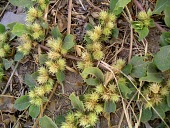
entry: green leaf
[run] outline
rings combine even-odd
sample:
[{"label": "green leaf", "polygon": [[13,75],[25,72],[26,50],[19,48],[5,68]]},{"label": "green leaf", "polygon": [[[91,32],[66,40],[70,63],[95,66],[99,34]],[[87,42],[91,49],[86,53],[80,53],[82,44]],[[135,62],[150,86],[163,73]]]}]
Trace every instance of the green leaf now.
[{"label": "green leaf", "polygon": [[160,45],[163,46],[170,45],[170,32],[163,32],[160,37]]},{"label": "green leaf", "polygon": [[142,28],[144,29],[139,30],[135,30],[139,35],[138,41],[139,40],[140,41],[144,38],[149,34],[149,29],[146,27]]},{"label": "green leaf", "polygon": [[118,0],[118,1],[115,6],[114,11],[114,13],[115,15],[119,15],[127,4],[132,0]]},{"label": "green leaf", "polygon": [[5,67],[5,70],[8,70],[12,65],[14,61],[12,60],[9,61],[9,60],[2,58],[4,67]]},{"label": "green leaf", "polygon": [[40,111],[40,106],[32,105],[29,107],[29,115],[33,118],[35,118],[39,115]]},{"label": "green leaf", "polygon": [[157,55],[154,56],[154,62],[158,69],[162,71],[165,71],[170,69],[170,45],[166,46],[163,47],[159,49],[161,50],[155,54]]},{"label": "green leaf", "polygon": [[144,123],[150,120],[152,116],[152,109],[146,108],[147,109],[143,108],[142,110],[141,121],[142,122]]},{"label": "green leaf", "polygon": [[27,74],[26,74],[24,79],[24,83],[28,86],[29,86],[30,89],[33,89],[36,85],[37,84],[36,81],[32,76],[33,75]]},{"label": "green leaf", "polygon": [[30,106],[30,102],[29,97],[30,96],[24,95],[20,97],[15,101],[14,107],[18,110],[21,111],[28,108]]},{"label": "green leaf", "polygon": [[84,107],[83,103],[79,98],[79,97],[74,94],[76,93],[72,93],[69,97],[69,98],[71,101],[71,103],[73,107],[74,108],[81,111],[84,111]]},{"label": "green leaf", "polygon": [[139,78],[146,76],[146,72],[148,64],[148,62],[144,62],[144,57],[134,56],[131,60],[130,64],[133,66],[132,73],[130,74],[132,77]]},{"label": "green leaf", "polygon": [[60,115],[56,117],[55,122],[59,128],[60,126],[61,128],[62,122],[65,122],[65,117],[62,115]]},{"label": "green leaf", "polygon": [[18,62],[24,58],[24,57],[23,53],[19,52],[17,52],[14,57],[14,61],[17,61]]},{"label": "green leaf", "polygon": [[100,81],[97,79],[91,78],[89,78],[84,81],[89,85],[95,85],[93,86],[100,84]]},{"label": "green leaf", "polygon": [[117,2],[119,1],[117,0],[110,0],[110,11],[113,12],[114,12],[115,7]]},{"label": "green leaf", "polygon": [[127,84],[118,80],[118,85],[120,89],[120,90],[122,93],[123,97],[127,98],[127,95],[132,93],[131,89],[126,85]]},{"label": "green leaf", "polygon": [[64,82],[65,76],[64,72],[59,70],[56,74],[56,77],[59,83],[62,84],[63,80]]},{"label": "green leaf", "polygon": [[56,124],[52,121],[52,119],[47,116],[43,116],[45,117],[40,118],[39,123],[40,123],[40,127],[43,128],[58,128]]},{"label": "green leaf", "polygon": [[167,96],[167,104],[170,108],[170,94],[168,95]]},{"label": "green leaf", "polygon": [[57,39],[58,38],[62,38],[62,35],[59,30],[57,26],[53,28],[51,32],[52,36],[53,36],[53,38]]},{"label": "green leaf", "polygon": [[161,12],[165,9],[166,5],[170,4],[170,1],[168,0],[157,0],[155,8],[153,11],[154,14],[161,14]]},{"label": "green leaf", "polygon": [[25,25],[20,23],[16,23],[14,26],[12,32],[11,30],[12,34],[13,34],[20,37],[21,36],[24,34],[29,34],[28,29],[27,31],[27,26],[25,26]]},{"label": "green leaf", "polygon": [[116,110],[116,106],[115,102],[111,101],[105,101],[104,106],[104,111],[109,113],[117,111]]},{"label": "green leaf", "polygon": [[102,72],[99,68],[95,67],[87,67],[89,68],[85,68],[81,74],[81,75],[86,83],[86,80],[88,83],[88,77],[87,79],[88,75],[93,75],[97,78],[93,78],[94,80],[95,81],[104,82],[104,76]]},{"label": "green leaf", "polygon": [[63,46],[62,47],[67,50],[71,49],[75,44],[74,41],[74,36],[70,34],[66,36],[64,40]]},{"label": "green leaf", "polygon": [[152,108],[152,112],[153,114],[151,120],[155,119],[156,118],[160,118],[160,116],[163,118],[165,118],[165,113],[164,108],[163,108],[158,105],[153,107],[155,108],[155,110],[159,113],[159,117],[158,115]]},{"label": "green leaf", "polygon": [[45,63],[48,59],[48,55],[46,54],[40,54],[39,57],[39,64],[41,65],[45,64]]},{"label": "green leaf", "polygon": [[5,33],[6,30],[4,25],[2,24],[0,24],[0,34]]},{"label": "green leaf", "polygon": [[[166,7],[164,11],[165,16],[164,19],[166,25],[170,28],[170,14],[169,16],[170,10],[170,5],[165,5],[167,6]],[[168,3],[170,4],[170,2]]]},{"label": "green leaf", "polygon": [[118,28],[114,28],[113,30],[112,28],[112,37],[117,38],[118,38],[119,33],[119,29]]},{"label": "green leaf", "polygon": [[15,6],[17,6],[28,7],[28,8],[32,6],[33,6],[34,2],[33,4],[32,0],[9,0],[9,2]]},{"label": "green leaf", "polygon": [[133,68],[131,64],[127,64],[122,70],[124,74],[125,73],[127,75],[128,75],[132,72],[132,68]]},{"label": "green leaf", "polygon": [[140,81],[154,82],[159,83],[163,80],[161,73],[162,72],[158,72],[157,69],[156,65],[152,63],[151,62],[148,66],[147,71],[147,76],[143,77],[140,78]]},{"label": "green leaf", "polygon": [[7,24],[7,26],[11,31],[17,22],[13,22],[9,24]]}]

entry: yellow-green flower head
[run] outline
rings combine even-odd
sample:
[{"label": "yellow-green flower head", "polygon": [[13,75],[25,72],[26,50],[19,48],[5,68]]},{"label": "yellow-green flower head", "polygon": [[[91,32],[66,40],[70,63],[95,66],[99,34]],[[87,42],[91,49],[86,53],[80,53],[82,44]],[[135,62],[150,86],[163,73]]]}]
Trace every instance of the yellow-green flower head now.
[{"label": "yellow-green flower head", "polygon": [[42,96],[44,96],[45,92],[45,90],[43,86],[38,86],[40,87],[36,87],[34,90],[37,95],[41,97]]},{"label": "yellow-green flower head", "polygon": [[51,61],[47,61],[46,64],[48,68],[50,73],[54,74],[58,72],[59,68],[58,64],[57,63],[50,60]]},{"label": "yellow-green flower head", "polygon": [[146,27],[150,26],[151,22],[150,20],[144,20],[143,22],[145,26],[148,26]]},{"label": "yellow-green flower head", "polygon": [[74,123],[75,119],[74,113],[67,113],[69,114],[65,117],[67,122]]},{"label": "yellow-green flower head", "polygon": [[0,57],[5,57],[6,54],[4,49],[2,48],[0,48]]},{"label": "yellow-green flower head", "polygon": [[87,44],[86,46],[87,50],[91,51],[95,50],[93,48],[93,44]]},{"label": "yellow-green flower head", "polygon": [[23,53],[25,55],[29,54],[30,50],[31,50],[32,44],[30,42],[26,42],[17,47],[19,52]]},{"label": "yellow-green flower head", "polygon": [[93,52],[93,55],[94,59],[99,60],[101,60],[104,56],[104,55],[103,51],[98,50],[98,51]]},{"label": "yellow-green flower head", "polygon": [[99,18],[102,20],[107,20],[108,16],[108,12],[104,11],[101,11],[99,14]]},{"label": "yellow-green flower head", "polygon": [[159,93],[160,89],[161,86],[157,83],[154,83],[150,85],[149,88],[150,91],[156,94]]},{"label": "yellow-green flower head", "polygon": [[61,128],[77,128],[75,125],[69,122],[63,122],[61,126]]},{"label": "yellow-green flower head", "polygon": [[89,126],[89,117],[87,115],[83,115],[79,120],[79,122],[80,126],[85,127]]},{"label": "yellow-green flower head", "polygon": [[58,59],[58,58],[62,56],[57,52],[55,51],[51,51],[51,49],[48,53],[48,58],[54,60]]},{"label": "yellow-green flower head", "polygon": [[117,94],[112,94],[111,99],[113,102],[118,102],[120,100],[120,96]]},{"label": "yellow-green flower head", "polygon": [[41,30],[42,29],[40,25],[41,24],[39,24],[35,22],[36,23],[33,23],[31,27],[32,31],[37,32]]},{"label": "yellow-green flower head", "polygon": [[26,34],[25,34],[20,37],[21,41],[26,42],[31,42],[31,41],[30,37]]},{"label": "yellow-green flower head", "polygon": [[45,10],[47,6],[46,4],[41,4],[40,6],[42,10]]},{"label": "yellow-green flower head", "polygon": [[39,75],[37,78],[37,80],[39,84],[43,84],[47,82],[49,78],[48,71],[45,67],[40,67],[39,71],[38,69]]},{"label": "yellow-green flower head", "polygon": [[37,106],[41,106],[43,103],[43,102],[42,98],[38,97],[34,97],[36,98],[32,98],[30,101],[31,104],[33,104]]},{"label": "yellow-green flower head", "polygon": [[110,30],[114,28],[114,23],[111,21],[110,21],[106,24],[106,28],[110,29]]},{"label": "yellow-green flower head", "polygon": [[28,94],[28,95],[31,99],[36,97],[37,96],[35,92],[33,91],[35,90],[31,90]]},{"label": "yellow-green flower head", "polygon": [[96,86],[95,91],[100,94],[104,92],[104,88],[103,85],[99,84],[101,85]]},{"label": "yellow-green flower head", "polygon": [[48,76],[48,70],[44,67],[40,67],[38,71],[39,74],[41,75]]},{"label": "yellow-green flower head", "polygon": [[34,22],[34,21],[36,18],[28,15],[27,13],[26,21],[29,22]]},{"label": "yellow-green flower head", "polygon": [[93,93],[88,95],[91,97],[89,97],[91,101],[93,101],[97,102],[99,99],[99,94],[94,92]]},{"label": "yellow-green flower head", "polygon": [[116,17],[113,13],[109,13],[108,16],[108,20],[112,22],[115,22],[116,21]]},{"label": "yellow-green flower head", "polygon": [[38,12],[37,17],[40,18],[43,16],[43,12],[40,10],[38,10]]},{"label": "yellow-green flower head", "polygon": [[84,64],[84,68],[91,67],[93,66],[93,63],[90,61],[85,61]]},{"label": "yellow-green flower head", "polygon": [[102,47],[101,42],[94,42],[92,45],[92,50],[95,51],[100,51]]},{"label": "yellow-green flower head", "polygon": [[100,25],[96,26],[95,26],[93,31],[95,32],[93,33],[97,33],[99,35],[103,34],[102,33],[102,29]]},{"label": "yellow-green flower head", "polygon": [[48,93],[52,90],[52,85],[48,84],[45,84],[44,86],[44,90],[47,94]]},{"label": "yellow-green flower head", "polygon": [[100,36],[100,34],[93,32],[89,35],[89,37],[92,41],[96,41],[99,40]]},{"label": "yellow-green flower head", "polygon": [[68,51],[66,49],[62,48],[61,49],[60,53],[63,55],[67,54]]},{"label": "yellow-green flower head", "polygon": [[10,51],[10,45],[8,44],[4,44],[4,46],[3,47],[6,53]]},{"label": "yellow-green flower head", "polygon": [[59,68],[61,71],[65,70],[66,63],[65,59],[61,58],[60,57],[57,61],[57,64]]},{"label": "yellow-green flower head", "polygon": [[40,31],[36,32],[33,33],[32,36],[34,39],[38,39],[45,34],[43,32],[41,29]]},{"label": "yellow-green flower head", "polygon": [[151,100],[149,101],[153,102],[154,105],[157,105],[162,102],[163,99],[160,94],[154,94],[151,98]]},{"label": "yellow-green flower head", "polygon": [[118,59],[116,63],[116,65],[120,66],[120,68],[123,68],[124,67],[126,62],[124,62],[126,61],[122,59]]},{"label": "yellow-green flower head", "polygon": [[98,116],[95,114],[97,113],[91,113],[88,115],[89,123],[91,126],[95,126],[96,122],[97,124]]},{"label": "yellow-green flower head", "polygon": [[102,105],[98,104],[97,104],[94,109],[96,113],[97,114],[101,114],[99,113],[103,112],[104,109]]},{"label": "yellow-green flower head", "polygon": [[4,34],[0,34],[0,42],[4,43],[7,39],[7,34],[3,33]]},{"label": "yellow-green flower head", "polygon": [[32,17],[37,17],[38,12],[36,11],[38,10],[33,7],[30,7],[28,11],[27,17],[31,16]]},{"label": "yellow-green flower head", "polygon": [[111,33],[111,32],[110,28],[107,28],[107,27],[103,29],[103,33],[105,36],[109,36]]},{"label": "yellow-green flower head", "polygon": [[95,107],[96,103],[96,102],[91,101],[87,101],[84,103],[87,110],[89,111],[93,111]]},{"label": "yellow-green flower head", "polygon": [[91,61],[91,55],[87,52],[83,52],[82,55],[82,59],[85,61]]},{"label": "yellow-green flower head", "polygon": [[41,4],[45,4],[47,2],[44,0],[38,0],[38,3]]},{"label": "yellow-green flower head", "polygon": [[76,118],[77,119],[81,118],[84,114],[82,112],[78,111],[74,114]]},{"label": "yellow-green flower head", "polygon": [[140,11],[138,14],[138,19],[143,20],[149,19],[149,18],[148,14],[144,11]]},{"label": "yellow-green flower head", "polygon": [[161,95],[163,96],[167,96],[170,92],[168,87],[166,85],[165,87],[161,87],[160,92]]},{"label": "yellow-green flower head", "polygon": [[111,98],[112,94],[106,92],[101,95],[103,96],[101,96],[104,101],[109,101]]},{"label": "yellow-green flower head", "polygon": [[58,51],[62,50],[61,49],[62,44],[62,40],[60,38],[56,39],[52,38],[48,40],[47,46],[51,48],[51,50]]}]

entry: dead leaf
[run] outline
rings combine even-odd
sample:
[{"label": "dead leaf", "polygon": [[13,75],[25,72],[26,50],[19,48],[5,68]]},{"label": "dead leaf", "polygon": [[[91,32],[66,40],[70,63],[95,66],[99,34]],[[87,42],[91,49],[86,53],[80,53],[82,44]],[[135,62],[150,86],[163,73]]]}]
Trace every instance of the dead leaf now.
[{"label": "dead leaf", "polygon": [[3,113],[4,112],[14,113],[16,110],[14,107],[15,98],[12,96],[5,95],[1,95],[0,98],[0,109]]}]

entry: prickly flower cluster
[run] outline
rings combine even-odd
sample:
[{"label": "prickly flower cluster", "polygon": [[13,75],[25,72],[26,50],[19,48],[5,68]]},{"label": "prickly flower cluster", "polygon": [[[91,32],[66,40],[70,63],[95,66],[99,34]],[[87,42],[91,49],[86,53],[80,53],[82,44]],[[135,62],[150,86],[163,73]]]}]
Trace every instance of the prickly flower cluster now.
[{"label": "prickly flower cluster", "polygon": [[49,38],[47,45],[50,49],[48,53],[48,61],[46,62],[46,66],[47,66],[49,71],[51,74],[55,74],[60,71],[64,71],[66,66],[66,61],[62,56],[66,54],[67,52],[67,50],[62,47],[62,45],[63,43],[61,38],[56,38],[58,39],[51,38],[50,40]]},{"label": "prickly flower cluster", "polygon": [[21,36],[20,39],[20,45],[18,47],[18,51],[22,53],[24,54],[22,55],[28,55],[31,49],[32,45],[32,43],[40,40],[44,38],[44,33],[45,35],[43,27],[41,25],[42,20],[43,22],[42,16],[43,18],[43,13],[44,9],[48,6],[48,0],[36,0],[37,3],[35,7],[30,7],[27,13],[26,19],[27,23],[27,29],[28,33]]},{"label": "prickly flower cluster", "polygon": [[0,35],[0,56],[1,58],[6,56],[7,54],[7,52],[8,54],[10,50],[10,46],[11,45],[7,44],[7,33],[3,33],[1,34]]},{"label": "prickly flower cluster", "polygon": [[44,95],[45,95],[45,94],[50,92],[52,88],[54,83],[52,79],[50,79],[48,72],[48,71],[45,67],[41,67],[38,71],[39,75],[38,74],[37,82],[40,84],[34,88],[35,89],[30,90],[29,95],[30,99],[30,103],[38,106],[42,105],[45,100],[46,99]]},{"label": "prickly flower cluster", "polygon": [[102,50],[102,41],[103,41],[107,40],[112,33],[112,31],[115,27],[116,16],[113,14],[105,11],[101,11],[99,15],[100,23],[96,26],[95,26],[90,30],[88,30],[86,36],[85,35],[85,39],[87,42],[87,46],[86,44],[87,51],[83,52],[82,54],[82,58],[83,62],[78,62],[78,68],[83,69],[87,67],[93,66],[92,61],[95,60],[101,60],[104,56],[104,54]]},{"label": "prickly flower cluster", "polygon": [[154,107],[154,106],[159,104],[163,102],[164,98],[168,95],[169,95],[170,91],[170,86],[168,85],[168,81],[166,85],[162,85],[157,83],[152,83],[148,86],[150,87],[148,87],[143,90],[143,94],[147,100],[148,102],[145,103],[145,107],[148,108]]},{"label": "prickly flower cluster", "polygon": [[80,127],[87,128],[85,127],[95,126],[99,118],[99,115],[104,112],[104,103],[109,101],[114,102],[115,102],[119,101],[119,97],[120,97],[118,93],[116,85],[110,82],[108,86],[104,86],[101,84],[96,86],[96,87],[92,92],[85,94],[84,93],[84,97],[83,102],[85,111],[78,111],[78,110],[74,112],[70,113],[66,116],[66,121],[62,123],[62,124],[61,128],[69,128],[70,125],[70,128],[75,128]]},{"label": "prickly flower cluster", "polygon": [[139,12],[137,17],[138,19],[138,21],[134,21],[133,20],[132,25],[135,30],[141,30],[145,27],[154,27],[154,23],[152,18],[150,17],[152,14],[152,13],[149,9],[148,12],[142,11]]}]

